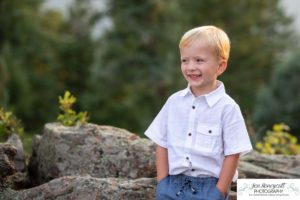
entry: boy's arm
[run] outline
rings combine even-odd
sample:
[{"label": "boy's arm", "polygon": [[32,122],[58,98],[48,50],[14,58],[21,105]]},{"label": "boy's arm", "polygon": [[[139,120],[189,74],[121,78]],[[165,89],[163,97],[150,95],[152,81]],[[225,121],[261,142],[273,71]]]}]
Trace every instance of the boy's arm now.
[{"label": "boy's arm", "polygon": [[230,186],[236,170],[238,165],[239,158],[239,154],[235,154],[226,156],[225,157],[221,171],[217,185],[217,187],[223,195],[223,196],[227,196],[226,195],[228,191],[227,191]]},{"label": "boy's arm", "polygon": [[156,151],[156,162],[157,176],[157,180],[158,182],[168,175],[168,169],[169,171],[168,162],[168,150],[165,148],[158,145],[157,144]]}]

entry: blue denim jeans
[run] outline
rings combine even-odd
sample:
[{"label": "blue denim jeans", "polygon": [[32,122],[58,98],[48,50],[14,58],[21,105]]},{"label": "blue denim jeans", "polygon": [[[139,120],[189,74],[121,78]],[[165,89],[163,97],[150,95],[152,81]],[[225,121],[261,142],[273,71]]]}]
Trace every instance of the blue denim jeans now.
[{"label": "blue denim jeans", "polygon": [[166,177],[159,182],[157,186],[156,193],[156,200],[227,200],[229,197],[229,192],[225,198],[224,198],[221,193],[216,186],[218,179],[214,177],[192,177],[180,174],[181,175],[170,175]]}]

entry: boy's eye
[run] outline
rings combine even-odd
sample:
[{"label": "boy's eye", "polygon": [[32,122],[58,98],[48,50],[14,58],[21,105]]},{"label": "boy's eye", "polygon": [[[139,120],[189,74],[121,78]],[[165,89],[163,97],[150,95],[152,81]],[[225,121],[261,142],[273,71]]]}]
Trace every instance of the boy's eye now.
[{"label": "boy's eye", "polygon": [[182,64],[183,63],[187,63],[187,59],[181,59]]},{"label": "boy's eye", "polygon": [[205,61],[204,60],[199,58],[197,58],[196,61],[197,63],[201,63]]}]

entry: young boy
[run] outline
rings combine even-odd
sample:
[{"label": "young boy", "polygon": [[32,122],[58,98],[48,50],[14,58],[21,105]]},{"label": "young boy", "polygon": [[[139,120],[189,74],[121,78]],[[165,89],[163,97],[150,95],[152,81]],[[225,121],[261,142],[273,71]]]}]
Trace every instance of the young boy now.
[{"label": "young boy", "polygon": [[252,148],[247,131],[244,120],[239,107],[235,101],[226,94],[224,84],[216,79],[223,73],[227,67],[227,62],[229,57],[230,43],[228,36],[223,30],[214,26],[203,26],[190,30],[184,34],[180,42],[179,47],[181,59],[181,70],[184,77],[188,83],[188,87],[170,96],[165,104],[144,134],[157,144],[156,151],[156,157],[157,177],[158,183],[156,193],[156,200],[179,199],[184,199],[189,200],[194,199],[219,200],[228,198],[228,193],[232,181],[237,179],[237,168],[239,157],[244,154],[252,150]]}]

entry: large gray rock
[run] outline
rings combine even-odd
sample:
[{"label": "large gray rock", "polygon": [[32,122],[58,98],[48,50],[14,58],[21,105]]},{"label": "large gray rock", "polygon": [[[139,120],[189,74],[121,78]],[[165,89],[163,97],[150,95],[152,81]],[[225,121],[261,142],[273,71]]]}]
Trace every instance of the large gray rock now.
[{"label": "large gray rock", "polygon": [[24,151],[22,142],[20,138],[17,134],[13,134],[8,138],[9,139],[5,142],[12,145],[16,148],[17,152],[15,156],[14,157],[14,161],[16,169],[19,172],[25,172],[26,168],[26,160]]},{"label": "large gray rock", "polygon": [[133,180],[117,178],[95,178],[88,176],[83,177],[77,176],[67,176],[65,177],[58,178],[39,186],[30,189],[18,191],[7,189],[3,191],[0,195],[1,199],[10,200],[16,199],[19,200],[43,200],[47,199],[52,200],[66,200],[66,199],[83,200],[150,200],[154,199],[155,191],[155,178],[142,178]]},{"label": "large gray rock", "polygon": [[[147,139],[143,139],[125,130],[108,126],[100,126],[92,124],[88,124],[81,127],[67,127],[54,123],[44,125],[46,126],[42,136],[36,136],[33,143],[33,152],[30,164],[31,173],[34,175],[30,181],[36,180],[37,187],[19,191],[8,188],[0,188],[0,199],[18,199],[23,200],[56,199],[60,200],[67,199],[74,199],[78,200],[85,199],[97,200],[98,199],[121,200],[134,199],[149,200],[154,199],[156,183],[155,176],[154,143]],[[254,151],[241,158],[238,168],[240,173],[239,178],[300,178],[300,156],[266,155]],[[10,180],[15,183],[17,179],[22,179],[18,182],[24,183],[27,176],[20,174],[22,176],[16,176],[13,159],[16,154],[16,150],[12,145],[5,144],[0,147],[0,178],[4,176],[7,183]],[[236,200],[236,185],[232,184],[231,200]]]},{"label": "large gray rock", "polygon": [[30,165],[30,169],[38,184],[43,183],[55,178],[72,175],[89,175],[93,177],[101,178],[110,177],[116,177],[136,179],[142,177],[155,177],[154,145],[149,139],[142,139],[136,135],[123,129],[107,126],[101,126],[93,124],[89,124],[79,127],[66,127],[56,123],[50,123],[45,125],[43,136],[35,139],[33,153]]},{"label": "large gray rock", "polygon": [[1,144],[0,142],[0,188],[6,186],[6,183],[7,177],[15,173],[16,171],[15,163],[13,161],[14,157],[17,153],[16,148],[9,144]]},{"label": "large gray rock", "polygon": [[[23,146],[21,141],[17,135],[13,135],[6,143],[0,143],[0,190],[4,188],[21,189],[30,185],[31,185],[30,180],[25,171],[26,169],[25,157],[24,155]],[[0,199],[2,200],[1,196],[0,194]],[[17,152],[21,152],[20,154]]]},{"label": "large gray rock", "polygon": [[261,154],[256,151],[252,151],[252,152],[241,158],[238,168],[240,173],[240,178],[300,178],[300,155],[293,156],[275,155],[271,155]]}]

